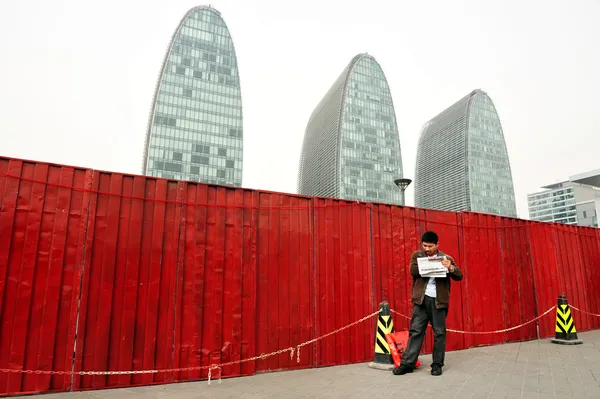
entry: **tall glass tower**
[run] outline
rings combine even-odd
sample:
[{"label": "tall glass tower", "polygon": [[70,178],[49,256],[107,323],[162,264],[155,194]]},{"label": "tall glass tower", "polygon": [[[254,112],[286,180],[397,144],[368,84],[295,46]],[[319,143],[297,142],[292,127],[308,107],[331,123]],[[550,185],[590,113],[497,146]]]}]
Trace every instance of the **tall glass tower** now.
[{"label": "tall glass tower", "polygon": [[480,90],[475,90],[426,123],[422,129],[417,151],[415,186],[415,207],[453,211],[469,211],[516,217],[516,207],[513,183],[509,159],[501,124],[493,102],[487,94]]},{"label": "tall glass tower", "polygon": [[380,66],[374,58],[367,54],[359,54],[353,58],[314,110],[307,125],[301,153],[297,185],[298,193],[305,195],[389,203],[402,204],[401,193],[394,183],[395,179],[403,177],[400,143],[392,97],[386,78]]},{"label": "tall glass tower", "polygon": [[201,6],[190,9],[181,20],[171,40],[162,67],[154,96],[144,147],[143,174],[152,176],[238,186],[242,184],[243,145],[242,101],[237,61],[233,42],[227,27],[219,12],[211,7]]}]

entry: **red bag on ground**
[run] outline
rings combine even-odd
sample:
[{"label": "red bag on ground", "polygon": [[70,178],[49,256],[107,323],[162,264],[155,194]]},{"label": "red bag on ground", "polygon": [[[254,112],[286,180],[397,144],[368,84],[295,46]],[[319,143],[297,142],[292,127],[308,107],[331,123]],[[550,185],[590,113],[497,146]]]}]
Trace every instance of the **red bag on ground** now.
[{"label": "red bag on ground", "polygon": [[[389,334],[386,334],[385,338],[389,346],[393,361],[396,368],[400,366],[402,354],[403,354],[407,345],[408,341],[409,335],[408,331],[401,331],[393,333]],[[414,367],[420,367],[420,361],[418,358]]]}]

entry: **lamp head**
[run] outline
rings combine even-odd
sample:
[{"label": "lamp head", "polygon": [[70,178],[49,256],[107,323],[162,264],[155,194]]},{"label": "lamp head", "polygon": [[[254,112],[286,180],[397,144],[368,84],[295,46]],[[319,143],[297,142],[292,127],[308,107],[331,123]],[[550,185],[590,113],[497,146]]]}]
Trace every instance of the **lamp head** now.
[{"label": "lamp head", "polygon": [[394,182],[398,187],[400,189],[403,191],[411,184],[412,180],[407,178],[402,178],[394,180]]}]

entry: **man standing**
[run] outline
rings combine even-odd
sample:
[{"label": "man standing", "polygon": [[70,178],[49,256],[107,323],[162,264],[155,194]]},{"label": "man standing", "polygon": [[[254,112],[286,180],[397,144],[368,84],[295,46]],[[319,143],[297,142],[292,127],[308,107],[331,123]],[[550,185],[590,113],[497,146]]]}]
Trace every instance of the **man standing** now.
[{"label": "man standing", "polygon": [[[446,338],[446,319],[448,312],[451,279],[458,281],[462,280],[463,274],[452,258],[438,250],[439,241],[437,233],[429,231],[422,234],[422,250],[413,253],[410,263],[410,272],[413,278],[412,293],[413,308],[408,343],[399,367],[393,370],[393,374],[400,375],[413,372],[422,344],[426,331],[428,323],[431,323],[434,334],[434,344],[431,369],[431,375],[440,376],[444,365]],[[418,258],[434,256],[444,257],[442,264],[448,272],[445,278],[436,278],[422,277],[419,273]]]}]

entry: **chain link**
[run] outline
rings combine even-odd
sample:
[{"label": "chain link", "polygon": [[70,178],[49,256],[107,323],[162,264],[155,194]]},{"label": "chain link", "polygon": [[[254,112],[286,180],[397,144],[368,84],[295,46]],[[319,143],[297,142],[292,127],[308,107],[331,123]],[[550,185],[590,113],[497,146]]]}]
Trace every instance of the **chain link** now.
[{"label": "chain link", "polygon": [[391,309],[391,312],[397,315],[399,315],[409,320],[411,319],[411,317],[403,314],[403,313],[397,311],[393,309]]},{"label": "chain link", "polygon": [[286,353],[290,353],[290,359],[294,358],[294,352],[297,356],[297,362],[300,363],[300,348],[311,344],[361,323],[378,314],[379,310],[350,324],[336,330],[293,347],[282,349],[265,354],[264,353],[250,358],[218,364],[214,364],[202,366],[156,370],[115,371],[60,371],[38,370],[0,369],[0,373],[17,373],[43,375],[72,375],[87,376],[110,375],[129,375],[150,374],[180,372],[187,372],[204,370],[208,370],[208,381],[210,385],[213,374],[213,370],[219,370],[219,383],[221,383],[221,376],[223,367],[260,360],[265,360],[270,357]]},{"label": "chain link", "polygon": [[582,310],[572,305],[568,305],[571,306],[569,307],[583,313],[589,315],[597,317],[600,317],[600,314],[592,313]]},{"label": "chain link", "polygon": [[[219,370],[219,384],[221,381],[221,375],[224,367],[260,360],[265,360],[271,357],[285,353],[289,353],[291,359],[296,355],[297,363],[300,363],[300,352],[301,348],[312,344],[355,326],[379,314],[378,310],[354,322],[330,332],[297,345],[296,347],[290,347],[244,359],[224,363],[190,367],[155,370],[115,371],[60,371],[5,369],[0,369],[0,373],[19,373],[41,375],[58,375],[62,376],[71,375],[89,376],[110,375],[129,375],[150,374],[180,372],[188,372],[208,370],[208,377],[209,385],[212,378],[213,370]],[[489,334],[506,332],[514,330],[536,321],[543,317],[557,307],[553,306],[541,315],[534,319],[520,325],[501,330],[484,332],[472,332],[450,329],[446,329],[449,331],[462,334]],[[410,319],[411,317],[395,310],[391,309],[391,313]],[[576,307],[571,305],[572,308],[581,312],[600,317],[600,314],[594,314],[583,311]]]},{"label": "chain link", "polygon": [[[500,333],[512,331],[518,329],[534,322],[540,319],[545,316],[557,307],[553,306],[541,315],[533,319],[519,325],[504,329],[492,331],[466,331],[451,329],[447,328],[447,332],[448,331],[461,334],[467,334],[480,335]],[[401,313],[394,310],[390,310],[394,313],[409,319],[411,318]]]},{"label": "chain link", "polygon": [[374,312],[373,313],[362,318],[346,326],[340,328],[336,330],[323,335],[306,342],[298,345],[298,348],[309,345],[323,339],[354,326],[363,322],[371,318],[380,313],[379,309],[378,311]]}]

